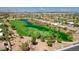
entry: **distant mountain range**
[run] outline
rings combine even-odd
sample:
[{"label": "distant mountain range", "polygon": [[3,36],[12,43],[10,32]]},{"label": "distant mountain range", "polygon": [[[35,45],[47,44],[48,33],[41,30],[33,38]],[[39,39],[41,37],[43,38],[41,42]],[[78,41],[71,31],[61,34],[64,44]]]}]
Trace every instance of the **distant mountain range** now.
[{"label": "distant mountain range", "polygon": [[79,7],[0,7],[0,12],[79,12]]}]

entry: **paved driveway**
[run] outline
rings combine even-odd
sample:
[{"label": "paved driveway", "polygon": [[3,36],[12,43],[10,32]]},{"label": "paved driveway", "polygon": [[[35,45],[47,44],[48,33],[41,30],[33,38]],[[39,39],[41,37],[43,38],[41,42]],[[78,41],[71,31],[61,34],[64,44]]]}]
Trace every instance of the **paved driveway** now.
[{"label": "paved driveway", "polygon": [[64,49],[61,51],[79,51],[79,44],[77,45],[75,45],[75,46]]}]

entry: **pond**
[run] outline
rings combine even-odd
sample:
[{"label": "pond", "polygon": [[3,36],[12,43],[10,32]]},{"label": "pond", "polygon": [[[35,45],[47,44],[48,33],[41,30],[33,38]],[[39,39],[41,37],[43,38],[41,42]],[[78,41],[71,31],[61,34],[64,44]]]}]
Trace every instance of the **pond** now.
[{"label": "pond", "polygon": [[37,29],[41,31],[50,31],[50,29],[49,29],[44,26],[40,26],[36,24],[31,23],[28,19],[22,19],[22,21],[25,25],[26,23],[26,27],[31,28]]},{"label": "pond", "polygon": [[25,24],[32,25],[32,23],[27,19],[22,19],[21,21]]}]

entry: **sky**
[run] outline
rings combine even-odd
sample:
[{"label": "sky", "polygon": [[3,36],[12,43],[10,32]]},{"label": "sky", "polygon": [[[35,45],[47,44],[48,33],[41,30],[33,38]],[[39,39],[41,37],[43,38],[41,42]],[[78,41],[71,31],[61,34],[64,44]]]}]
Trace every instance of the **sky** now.
[{"label": "sky", "polygon": [[19,11],[25,11],[38,12],[79,12],[79,7],[0,7],[0,10],[6,11],[6,10]]}]

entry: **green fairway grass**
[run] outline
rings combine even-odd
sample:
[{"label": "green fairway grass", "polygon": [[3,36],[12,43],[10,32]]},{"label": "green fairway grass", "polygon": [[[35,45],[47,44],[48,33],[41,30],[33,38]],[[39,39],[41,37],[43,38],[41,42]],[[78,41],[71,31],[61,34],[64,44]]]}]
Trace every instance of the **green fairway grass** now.
[{"label": "green fairway grass", "polygon": [[31,36],[31,37],[35,36],[37,38],[43,38],[47,40],[50,38],[51,40],[55,39],[63,41],[72,41],[72,36],[71,36],[67,33],[60,31],[59,32],[56,28],[52,28],[45,26],[40,26],[29,21],[24,19],[25,20],[11,20],[10,23],[13,28],[14,26],[16,30],[19,35],[24,36]]}]

